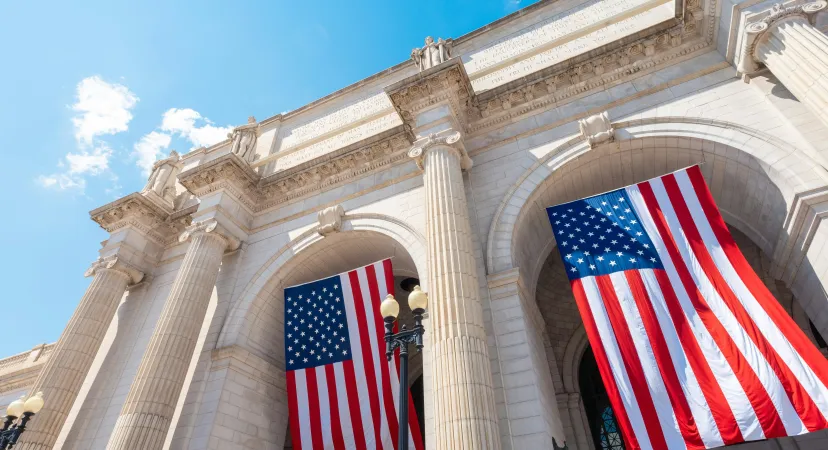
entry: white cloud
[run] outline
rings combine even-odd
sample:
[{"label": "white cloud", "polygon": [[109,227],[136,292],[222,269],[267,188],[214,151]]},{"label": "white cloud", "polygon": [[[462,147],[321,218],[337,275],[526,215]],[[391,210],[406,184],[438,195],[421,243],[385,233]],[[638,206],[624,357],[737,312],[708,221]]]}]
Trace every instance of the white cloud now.
[{"label": "white cloud", "polygon": [[68,153],[65,158],[69,165],[68,174],[82,175],[86,174],[93,175],[97,175],[109,169],[109,160],[113,153],[111,148],[106,144],[102,142],[98,142],[96,147],[90,152],[82,149],[80,153]]},{"label": "white cloud", "polygon": [[140,141],[134,145],[133,156],[137,157],[137,165],[142,169],[142,173],[147,177],[150,173],[153,163],[163,155],[162,150],[168,148],[171,142],[171,137],[169,134],[153,131],[142,137]]},{"label": "white cloud", "polygon": [[97,76],[93,76],[83,79],[77,86],[77,101],[71,108],[79,114],[72,119],[75,129],[75,138],[84,145],[92,144],[94,138],[101,135],[114,134],[128,130],[128,125],[133,116],[130,111],[140,99],[126,87],[120,84],[108,83]]},{"label": "white cloud", "polygon": [[81,178],[72,177],[66,174],[54,174],[49,176],[41,175],[35,179],[35,182],[45,188],[49,188],[61,190],[77,190],[82,192],[85,187],[85,179]]},{"label": "white cloud", "polygon": [[[213,123],[194,110],[189,108],[171,108],[163,114],[161,129],[171,133],[177,134],[191,142],[194,147],[206,147],[217,143],[227,139],[227,134],[232,131],[233,126],[220,127],[213,125]],[[203,123],[200,127],[196,123]]]},{"label": "white cloud", "polygon": [[39,175],[34,182],[45,188],[61,190],[76,190],[81,192],[85,189],[87,176],[93,176],[109,173],[113,181],[117,186],[117,176],[111,173],[109,163],[114,151],[107,143],[96,139],[100,136],[116,134],[128,130],[128,125],[133,116],[130,111],[140,99],[125,86],[114,83],[108,83],[96,75],[81,80],[76,87],[76,103],[71,106],[77,114],[71,119],[75,129],[75,135],[78,145],[77,151],[67,153],[57,164],[60,172],[50,175]]}]

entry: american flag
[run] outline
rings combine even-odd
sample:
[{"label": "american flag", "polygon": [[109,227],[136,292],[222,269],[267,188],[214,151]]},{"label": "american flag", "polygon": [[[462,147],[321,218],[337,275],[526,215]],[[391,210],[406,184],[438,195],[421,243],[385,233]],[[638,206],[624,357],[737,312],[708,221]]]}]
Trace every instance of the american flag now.
[{"label": "american flag", "polygon": [[547,209],[559,250],[603,380],[628,449],[703,449],[749,441],[803,434],[828,427],[828,362],[779,304],[741,254],[718,211],[698,166],[693,167],[631,186]]},{"label": "american flag", "polygon": [[[294,449],[377,449],[392,450],[397,448],[398,427],[397,408],[399,386],[398,361],[386,359],[383,322],[379,312],[379,305],[386,295],[395,293],[391,259],[382,261],[328,278],[285,289],[285,348],[291,433]],[[409,448],[422,450],[423,446],[412,399],[408,396]]]}]

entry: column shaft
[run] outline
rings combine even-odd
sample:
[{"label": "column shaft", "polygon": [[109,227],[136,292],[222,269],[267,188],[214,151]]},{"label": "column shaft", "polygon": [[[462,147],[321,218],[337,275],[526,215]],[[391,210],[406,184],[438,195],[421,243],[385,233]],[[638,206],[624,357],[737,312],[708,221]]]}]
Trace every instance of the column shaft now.
[{"label": "column shaft", "polygon": [[29,424],[15,448],[22,450],[44,450],[52,448],[70,411],[123,295],[130,279],[129,275],[119,270],[107,268],[97,268],[93,279],[82,299],[31,389],[30,394],[42,391],[46,400],[44,407]]},{"label": "column shaft", "polygon": [[223,254],[229,243],[217,233],[195,232],[191,242],[130,389],[107,448],[114,450],[149,450],[162,448],[191,361],[198,337],[217,278]]},{"label": "column shaft", "polygon": [[811,25],[807,17],[801,16],[792,16],[772,24],[756,43],[753,56],[766,65],[775,76],[804,104],[825,124],[828,125],[828,37]]},{"label": "column shaft", "polygon": [[432,373],[436,439],[437,449],[499,449],[500,445],[487,344],[479,296],[466,199],[458,151],[448,146],[438,146],[427,151],[424,158],[430,299],[430,325],[432,340]]}]

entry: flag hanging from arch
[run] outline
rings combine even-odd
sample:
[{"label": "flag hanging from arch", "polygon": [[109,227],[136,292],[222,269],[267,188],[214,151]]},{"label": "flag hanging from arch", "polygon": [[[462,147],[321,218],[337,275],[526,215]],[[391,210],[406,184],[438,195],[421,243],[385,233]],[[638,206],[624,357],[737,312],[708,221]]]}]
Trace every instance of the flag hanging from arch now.
[{"label": "flag hanging from arch", "polygon": [[[285,289],[285,357],[290,429],[293,446],[296,450],[349,449],[393,450],[397,448],[398,426],[399,366],[397,360],[387,361],[385,353],[384,326],[379,310],[380,302],[389,294],[395,294],[391,258],[324,279]],[[413,450],[423,450],[423,445],[411,395],[407,398],[409,447]]]},{"label": "flag hanging from arch", "polygon": [[803,434],[828,427],[828,362],[777,302],[741,254],[720,215],[698,166],[595,196],[547,208],[562,260],[604,383],[628,449],[704,449],[750,441]]}]

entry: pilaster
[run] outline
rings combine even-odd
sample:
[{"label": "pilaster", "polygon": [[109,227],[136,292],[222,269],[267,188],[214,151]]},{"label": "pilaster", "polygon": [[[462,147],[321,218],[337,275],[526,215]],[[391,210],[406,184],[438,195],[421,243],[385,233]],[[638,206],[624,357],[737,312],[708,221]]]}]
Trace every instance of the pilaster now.
[{"label": "pilaster", "polygon": [[505,409],[508,424],[501,423],[501,437],[503,441],[510,440],[512,449],[531,448],[564,448],[566,443],[557,400],[544,345],[544,323],[533,297],[525,287],[520,269],[513,269],[487,276],[493,319],[493,324],[500,362],[502,382],[504,390],[503,405],[497,406]]}]

